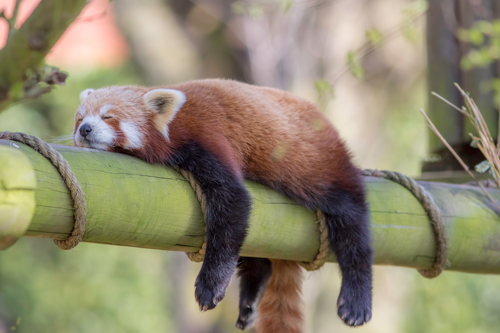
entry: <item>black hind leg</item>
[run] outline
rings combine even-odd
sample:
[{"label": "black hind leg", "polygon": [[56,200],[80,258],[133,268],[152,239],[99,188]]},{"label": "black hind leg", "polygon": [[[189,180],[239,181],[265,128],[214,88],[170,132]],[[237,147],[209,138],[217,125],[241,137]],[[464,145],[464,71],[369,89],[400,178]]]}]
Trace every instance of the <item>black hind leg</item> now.
[{"label": "black hind leg", "polygon": [[330,244],[336,255],[342,276],[342,286],[338,301],[338,315],[348,326],[357,326],[362,325],[371,319],[372,287],[372,261],[373,253],[369,228],[369,219],[368,208],[364,200],[364,193],[353,194],[343,190],[330,190],[327,197],[330,204],[324,210],[328,228]]},{"label": "black hind leg", "polygon": [[258,258],[240,257],[240,260],[238,264],[238,275],[240,278],[240,292],[239,315],[238,319],[235,326],[243,331],[252,327],[256,316],[256,308],[265,290],[269,279],[272,274],[272,267],[271,263],[268,259]]}]

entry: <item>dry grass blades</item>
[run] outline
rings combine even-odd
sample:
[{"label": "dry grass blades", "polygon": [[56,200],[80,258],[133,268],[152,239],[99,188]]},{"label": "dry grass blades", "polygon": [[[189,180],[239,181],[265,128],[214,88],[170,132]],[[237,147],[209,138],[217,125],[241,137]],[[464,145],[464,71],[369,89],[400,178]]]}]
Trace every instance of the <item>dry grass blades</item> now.
[{"label": "dry grass blades", "polygon": [[[464,98],[465,103],[465,107],[460,108],[445,99],[433,91],[433,95],[439,98],[465,116],[476,130],[479,136],[471,134],[472,140],[472,144],[479,149],[487,160],[481,163],[476,166],[476,171],[481,172],[489,171],[497,182],[500,189],[500,125],[499,123],[499,136],[496,146],[494,141],[481,113],[474,101],[456,82],[455,85]],[[434,132],[462,166],[467,173],[474,179],[494,205],[500,212],[500,208],[483,186],[476,178],[469,168],[458,155],[439,132],[430,119],[422,109],[419,109],[427,121],[430,128]]]}]

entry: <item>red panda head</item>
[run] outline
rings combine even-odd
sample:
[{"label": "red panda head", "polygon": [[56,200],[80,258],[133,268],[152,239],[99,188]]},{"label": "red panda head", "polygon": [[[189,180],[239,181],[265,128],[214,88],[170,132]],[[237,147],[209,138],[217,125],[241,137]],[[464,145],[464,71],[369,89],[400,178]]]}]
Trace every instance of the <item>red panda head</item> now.
[{"label": "red panda head", "polygon": [[90,89],[84,90],[80,95],[80,105],[76,113],[73,135],[74,142],[76,146],[112,151],[124,151],[144,158],[149,161],[155,162],[144,155],[144,146],[149,146],[154,149],[160,142],[167,147],[169,140],[169,125],[186,100],[185,94],[180,91],[169,89],[153,89],[135,86],[112,86],[96,90]]}]

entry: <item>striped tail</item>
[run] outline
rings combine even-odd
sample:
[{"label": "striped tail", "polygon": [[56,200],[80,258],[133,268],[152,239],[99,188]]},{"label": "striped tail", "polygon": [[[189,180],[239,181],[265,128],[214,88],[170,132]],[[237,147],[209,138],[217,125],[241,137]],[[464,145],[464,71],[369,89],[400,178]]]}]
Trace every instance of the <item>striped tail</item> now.
[{"label": "striped tail", "polygon": [[296,261],[276,260],[271,259],[272,267],[272,275],[269,280],[267,287],[258,306],[258,314],[256,324],[256,329],[258,333],[302,333],[304,320],[302,310],[303,306],[301,296],[301,289],[303,277],[302,269]]}]

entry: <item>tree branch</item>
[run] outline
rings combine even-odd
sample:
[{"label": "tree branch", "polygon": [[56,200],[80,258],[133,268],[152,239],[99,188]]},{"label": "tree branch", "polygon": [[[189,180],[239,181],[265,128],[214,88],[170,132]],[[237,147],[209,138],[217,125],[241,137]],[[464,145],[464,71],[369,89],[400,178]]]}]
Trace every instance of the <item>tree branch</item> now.
[{"label": "tree branch", "polygon": [[[15,31],[12,24],[7,44],[0,52],[0,112],[11,104],[23,99],[37,97],[51,90],[53,84],[62,84],[67,75],[53,67],[45,66],[44,59],[54,45],[69,26],[76,18],[87,2],[86,0],[43,0],[22,26]],[[48,71],[53,76],[58,76],[56,80],[45,79]],[[15,20],[15,15],[9,20]]]}]

